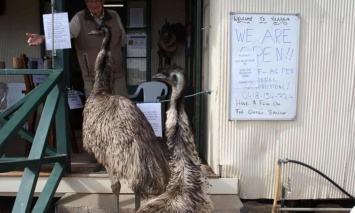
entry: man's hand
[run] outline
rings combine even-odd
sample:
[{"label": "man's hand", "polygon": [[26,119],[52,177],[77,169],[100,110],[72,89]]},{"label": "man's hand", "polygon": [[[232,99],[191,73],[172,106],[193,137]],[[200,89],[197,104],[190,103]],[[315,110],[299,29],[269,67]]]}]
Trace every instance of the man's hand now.
[{"label": "man's hand", "polygon": [[30,45],[28,46],[36,46],[42,44],[45,38],[43,35],[34,34],[26,33],[27,38],[28,36],[28,41],[26,42]]}]

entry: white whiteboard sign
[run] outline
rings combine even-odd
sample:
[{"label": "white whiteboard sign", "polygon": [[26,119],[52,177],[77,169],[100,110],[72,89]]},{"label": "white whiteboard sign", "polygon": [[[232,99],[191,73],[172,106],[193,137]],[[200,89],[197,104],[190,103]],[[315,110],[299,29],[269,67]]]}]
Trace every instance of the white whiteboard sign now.
[{"label": "white whiteboard sign", "polygon": [[300,18],[297,14],[256,14],[230,13],[231,60],[230,101],[230,120],[294,120],[296,115],[298,63]]}]

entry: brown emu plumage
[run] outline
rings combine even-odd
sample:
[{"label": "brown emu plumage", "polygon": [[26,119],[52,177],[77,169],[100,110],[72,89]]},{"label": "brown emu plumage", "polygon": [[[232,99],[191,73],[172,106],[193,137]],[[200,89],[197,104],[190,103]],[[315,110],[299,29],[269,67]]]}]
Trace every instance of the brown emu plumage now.
[{"label": "brown emu plumage", "polygon": [[91,34],[102,34],[105,36],[103,40],[102,47],[97,57],[95,67],[95,82],[91,93],[86,102],[83,113],[83,146],[86,151],[94,155],[98,162],[102,164],[106,169],[110,178],[112,190],[114,194],[119,194],[120,188],[120,184],[119,179],[126,179],[129,185],[135,193],[140,193],[144,198],[150,194],[160,194],[164,192],[169,178],[169,169],[160,146],[152,128],[144,115],[135,104],[128,99],[122,96],[112,95],[113,68],[111,54],[109,47],[111,39],[110,27],[103,26]]},{"label": "brown emu plumage", "polygon": [[167,145],[172,154],[170,161],[170,167],[171,175],[166,192],[155,198],[149,201],[139,209],[138,213],[205,213],[212,212],[213,206],[207,191],[209,184],[202,168],[201,163],[195,145],[194,137],[184,109],[184,92],[185,82],[183,69],[176,67],[171,67],[154,76],[154,79],[165,82],[171,85],[172,90],[170,106],[167,112],[166,129]]}]

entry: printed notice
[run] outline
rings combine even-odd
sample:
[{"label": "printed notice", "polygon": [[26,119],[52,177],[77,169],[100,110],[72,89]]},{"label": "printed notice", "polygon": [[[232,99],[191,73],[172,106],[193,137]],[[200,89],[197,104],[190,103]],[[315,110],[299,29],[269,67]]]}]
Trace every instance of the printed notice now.
[{"label": "printed notice", "polygon": [[162,113],[161,108],[162,110],[161,103],[139,103],[137,105],[144,114],[151,125],[157,137],[162,137]]},{"label": "printed notice", "polygon": [[235,56],[235,64],[234,62],[235,68],[233,69],[232,67],[232,72],[235,72],[235,78],[233,78],[233,84],[232,84],[234,88],[240,88],[257,87],[258,85],[258,74],[257,61],[257,57],[256,52],[250,51],[246,52],[237,52]]},{"label": "printed notice", "polygon": [[127,57],[146,57],[147,53],[146,55],[147,42],[146,44],[147,37],[146,34],[142,33],[143,34],[128,34],[127,37],[128,42],[127,43]]},{"label": "printed notice", "polygon": [[[48,75],[41,75],[35,74],[37,75],[32,75],[32,80],[34,84],[39,84],[43,83],[46,79]],[[38,69],[44,69],[44,63],[42,59],[40,58],[34,58],[28,57],[29,61],[37,61],[38,67]]]},{"label": "printed notice", "polygon": [[[54,41],[54,49],[71,49],[70,33],[68,17],[68,13],[54,13],[54,19],[52,14],[44,14],[43,17],[44,30],[46,39],[45,41],[47,51],[48,50],[52,50],[53,48],[52,42]],[[52,31],[53,27],[52,26],[54,23],[54,32]],[[54,40],[53,37],[53,33],[54,35]]]},{"label": "printed notice", "polygon": [[130,26],[128,27],[143,27],[143,8],[131,8],[130,11]]},{"label": "printed notice", "polygon": [[68,100],[69,108],[72,109],[78,109],[83,108],[83,104],[77,91],[73,90],[69,90],[71,91],[68,91]]}]

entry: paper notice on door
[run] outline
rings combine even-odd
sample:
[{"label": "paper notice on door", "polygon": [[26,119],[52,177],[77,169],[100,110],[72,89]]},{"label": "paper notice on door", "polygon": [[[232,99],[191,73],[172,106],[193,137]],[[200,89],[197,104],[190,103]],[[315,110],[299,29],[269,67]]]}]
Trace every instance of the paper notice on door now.
[{"label": "paper notice on door", "polygon": [[144,114],[151,125],[157,137],[162,137],[162,118],[161,103],[139,103],[137,105]]},{"label": "paper notice on door", "polygon": [[[64,12],[65,13],[55,13],[53,18],[52,14],[44,14],[43,17],[44,30],[45,34],[45,38],[46,49],[48,50],[52,50],[53,46],[52,42],[54,41],[54,49],[70,49],[71,47],[70,34],[68,17],[68,13]],[[52,25],[54,25],[54,31],[52,31]]]}]

